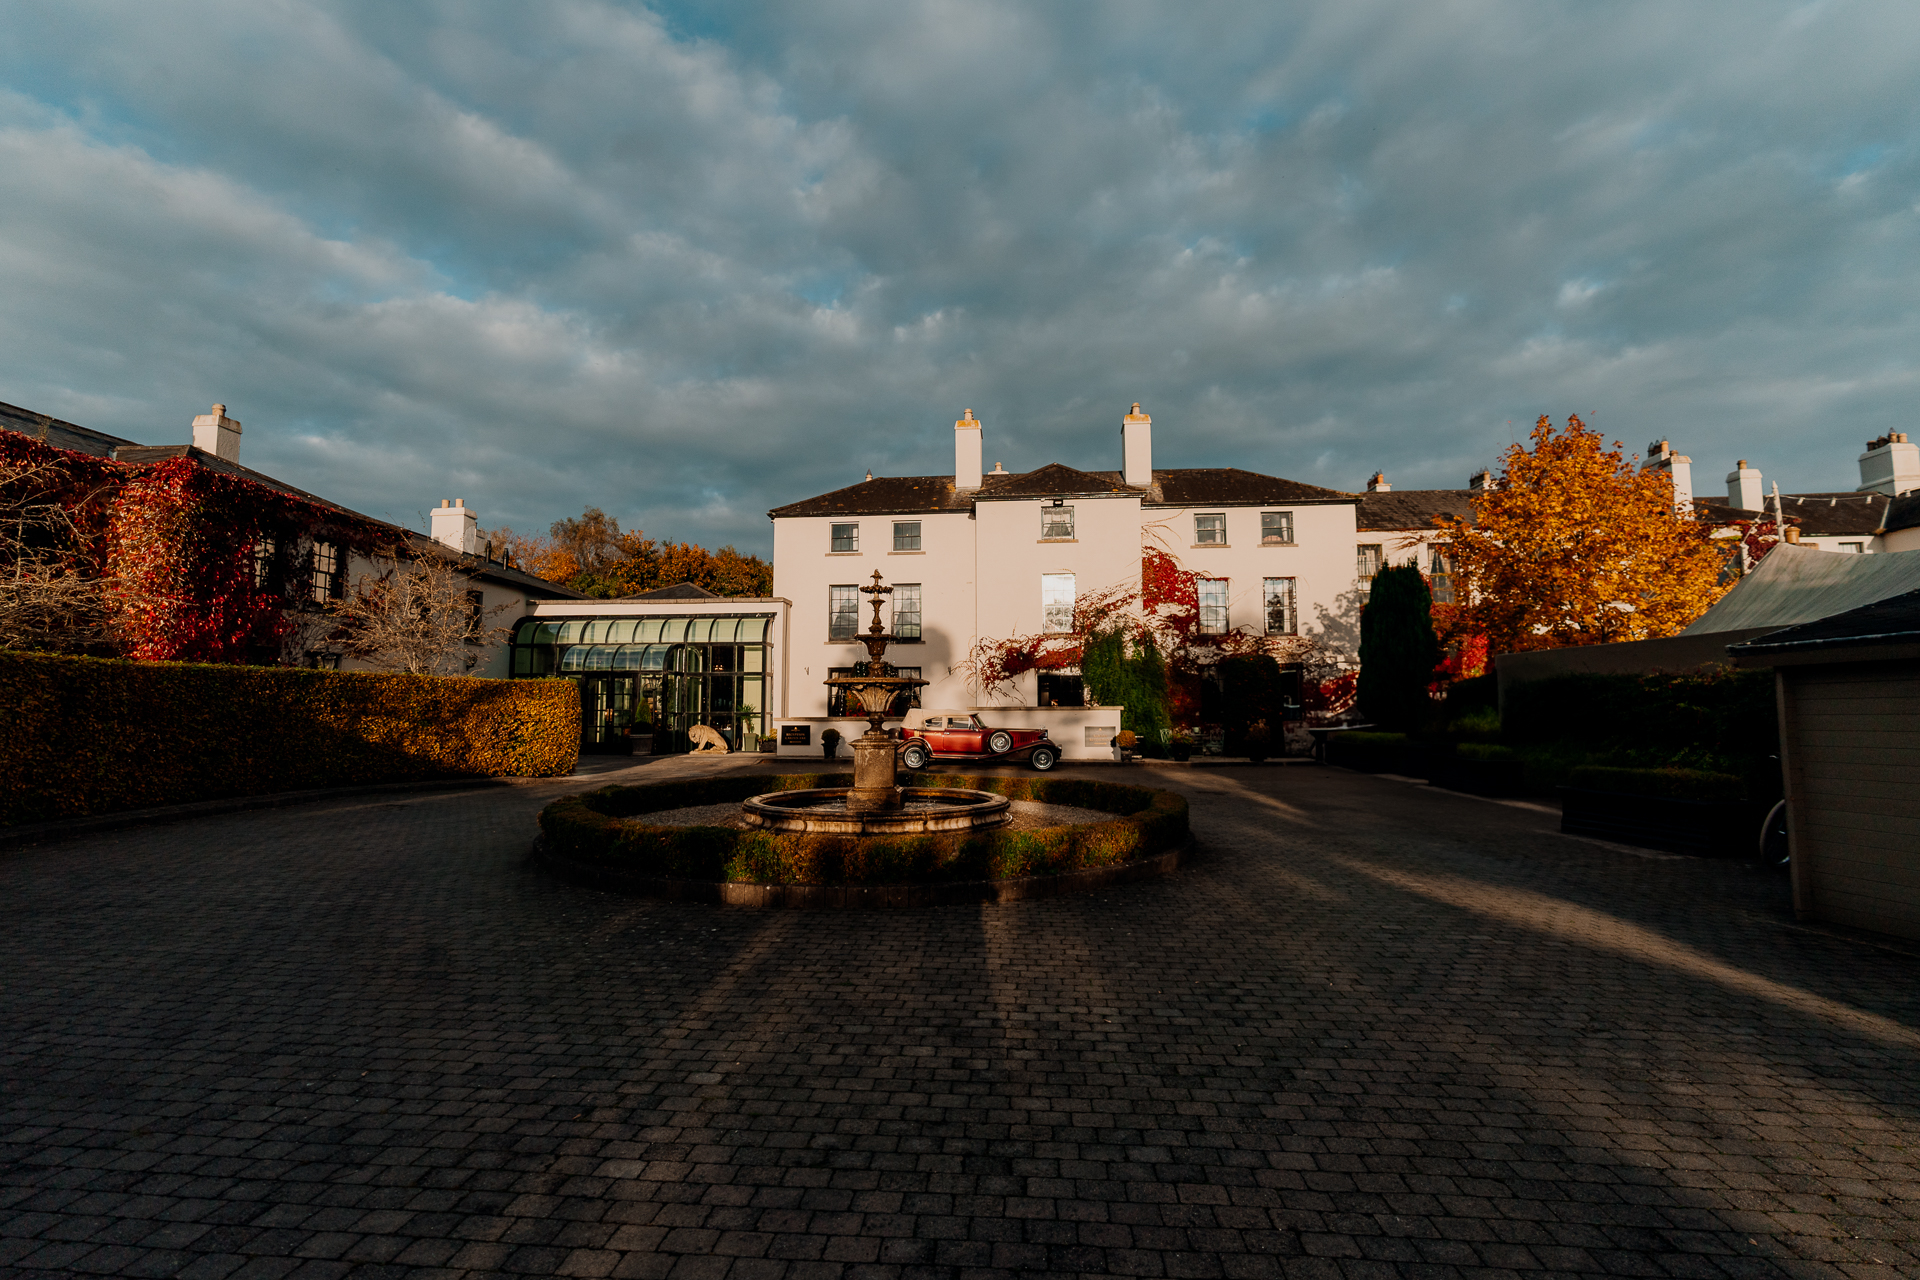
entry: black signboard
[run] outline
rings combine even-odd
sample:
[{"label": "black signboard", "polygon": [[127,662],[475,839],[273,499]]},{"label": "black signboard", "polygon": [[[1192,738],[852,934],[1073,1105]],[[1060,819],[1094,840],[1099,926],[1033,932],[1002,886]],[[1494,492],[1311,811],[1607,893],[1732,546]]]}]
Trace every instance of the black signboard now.
[{"label": "black signboard", "polygon": [[811,726],[806,724],[789,724],[780,726],[780,742],[782,746],[811,746]]}]

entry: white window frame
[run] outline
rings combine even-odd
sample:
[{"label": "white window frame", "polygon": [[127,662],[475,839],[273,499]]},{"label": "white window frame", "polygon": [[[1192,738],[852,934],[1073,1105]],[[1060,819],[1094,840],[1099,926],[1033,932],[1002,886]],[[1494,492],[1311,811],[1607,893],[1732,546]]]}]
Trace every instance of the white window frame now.
[{"label": "white window frame", "polygon": [[[859,552],[859,522],[837,522],[830,525],[830,553],[845,554]],[[845,538],[849,545],[842,546],[843,530],[852,530]]]},{"label": "white window frame", "polygon": [[[1262,603],[1267,635],[1298,635],[1297,599],[1297,579],[1293,577],[1267,577],[1262,580]],[[1276,605],[1279,609],[1279,626],[1275,625]]]},{"label": "white window frame", "polygon": [[[893,523],[893,551],[923,551],[922,521],[897,521]],[[911,533],[902,533],[910,528]]]},{"label": "white window frame", "polygon": [[892,614],[891,631],[899,640],[917,642],[923,638],[922,599],[921,583],[895,583],[892,598]]},{"label": "white window frame", "polygon": [[1075,509],[1073,505],[1061,503],[1043,504],[1041,509],[1042,523],[1040,539],[1050,541],[1075,540]]},{"label": "white window frame", "polygon": [[[829,641],[853,641],[859,632],[859,587],[854,584],[829,585]],[[842,625],[841,619],[851,619]]]},{"label": "white window frame", "polygon": [[[1226,635],[1230,628],[1230,579],[1202,577],[1196,581],[1197,617],[1197,633],[1209,635]],[[1209,588],[1217,589],[1217,601],[1209,604]],[[1214,622],[1209,624],[1209,610],[1217,611]]]},{"label": "white window frame", "polygon": [[1077,601],[1075,575],[1071,573],[1050,573],[1041,575],[1042,631],[1049,634],[1070,633],[1073,629],[1073,616]]},{"label": "white window frame", "polygon": [[[1263,545],[1290,545],[1295,542],[1294,525],[1294,513],[1290,511],[1264,511],[1260,513],[1261,519],[1261,541]],[[1270,524],[1279,531],[1275,534],[1268,534]]]},{"label": "white window frame", "polygon": [[[1194,546],[1228,546],[1226,516],[1224,512],[1194,513]],[[1219,521],[1217,527],[1203,529],[1201,521]],[[1217,538],[1203,536],[1203,533],[1211,534],[1217,533]]]}]

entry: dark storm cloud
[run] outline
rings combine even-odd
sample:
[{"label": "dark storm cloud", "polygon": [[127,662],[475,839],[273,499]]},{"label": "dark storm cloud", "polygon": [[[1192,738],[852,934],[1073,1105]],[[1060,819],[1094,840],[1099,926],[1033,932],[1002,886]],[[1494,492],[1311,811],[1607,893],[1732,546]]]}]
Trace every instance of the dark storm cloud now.
[{"label": "dark storm cloud", "polygon": [[1920,336],[1920,165],[1915,142],[1920,23],[1908,5],[1422,3],[1083,7],[813,0],[805,5],[708,6],[281,4],[12,7],[1,21],[0,156],[10,180],[0,211],[0,397],[151,441],[176,438],[216,398],[247,423],[246,460],[290,480],[401,520],[456,493],[493,520],[534,528],[592,502],[653,533],[766,547],[765,508],[876,472],[939,472],[950,466],[949,422],[968,406],[988,421],[988,461],[1114,466],[1119,413],[1136,398],[1154,412],[1162,465],[1241,465],[1347,489],[1381,466],[1401,485],[1460,485],[1539,413],[1587,412],[1633,447],[1671,435],[1709,492],[1738,455],[1793,488],[1851,488],[1861,441],[1908,424]]}]

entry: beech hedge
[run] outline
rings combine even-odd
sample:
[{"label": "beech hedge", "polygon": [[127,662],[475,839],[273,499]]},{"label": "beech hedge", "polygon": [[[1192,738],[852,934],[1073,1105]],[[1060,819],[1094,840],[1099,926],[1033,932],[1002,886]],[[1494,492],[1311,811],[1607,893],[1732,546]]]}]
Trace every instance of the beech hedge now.
[{"label": "beech hedge", "polygon": [[0,741],[0,825],[14,825],[188,802],[357,784],[482,776],[564,776],[578,760],[579,698],[574,682],[310,671],[286,668],[128,661],[0,651],[0,704],[8,719]]},{"label": "beech hedge", "polygon": [[773,791],[852,785],[850,773],[721,777],[642,786],[613,786],[561,799],[544,809],[539,820],[549,852],[569,861],[617,867],[649,878],[779,884],[840,885],[914,884],[1020,878],[1124,864],[1178,848],[1188,836],[1188,802],[1177,793],[1090,780],[932,774],[902,775],[903,786],[967,788],[1028,800],[1093,809],[1115,814],[1111,821],[1028,830],[1005,829],[898,836],[791,834],[713,826],[676,827],[646,824],[646,813],[740,801]]}]

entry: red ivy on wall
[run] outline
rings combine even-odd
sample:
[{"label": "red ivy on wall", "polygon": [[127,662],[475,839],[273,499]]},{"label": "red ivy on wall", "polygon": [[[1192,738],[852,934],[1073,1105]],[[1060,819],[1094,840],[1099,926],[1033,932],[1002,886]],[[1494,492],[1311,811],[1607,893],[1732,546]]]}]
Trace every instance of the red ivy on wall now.
[{"label": "red ivy on wall", "polygon": [[316,538],[365,552],[374,542],[374,528],[340,513],[246,479],[207,468],[186,457],[132,469],[116,502],[107,540],[118,626],[130,658],[235,663],[275,651],[290,628],[286,599],[275,580],[261,581],[256,567],[259,547],[271,546],[273,567],[299,575],[304,569],[298,550]]}]

